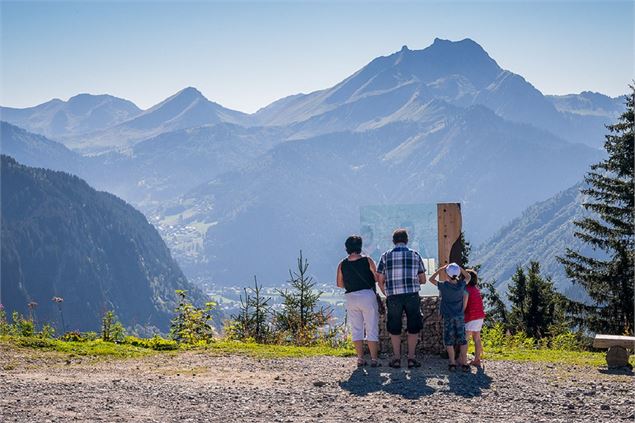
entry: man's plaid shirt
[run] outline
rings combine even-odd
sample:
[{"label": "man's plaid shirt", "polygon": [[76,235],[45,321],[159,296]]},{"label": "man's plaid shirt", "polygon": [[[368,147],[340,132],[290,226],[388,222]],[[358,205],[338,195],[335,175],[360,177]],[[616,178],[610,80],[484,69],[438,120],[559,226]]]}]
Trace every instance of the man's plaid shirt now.
[{"label": "man's plaid shirt", "polygon": [[420,286],[418,275],[426,272],[423,262],[418,252],[410,249],[404,244],[399,243],[393,249],[385,252],[381,257],[377,268],[377,272],[384,275],[385,279],[385,289],[388,296],[393,295],[419,292]]}]

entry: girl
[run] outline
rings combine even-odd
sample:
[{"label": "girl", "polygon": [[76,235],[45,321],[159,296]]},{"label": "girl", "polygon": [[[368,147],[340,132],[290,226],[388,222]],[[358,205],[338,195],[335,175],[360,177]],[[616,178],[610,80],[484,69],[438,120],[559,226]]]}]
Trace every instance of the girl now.
[{"label": "girl", "polygon": [[469,363],[474,366],[480,366],[483,350],[480,335],[481,330],[485,316],[482,298],[480,291],[477,284],[478,278],[476,271],[472,269],[467,270],[471,277],[467,285],[468,299],[466,308],[464,313],[465,327],[469,342],[470,337],[474,340],[475,348],[475,358]]}]

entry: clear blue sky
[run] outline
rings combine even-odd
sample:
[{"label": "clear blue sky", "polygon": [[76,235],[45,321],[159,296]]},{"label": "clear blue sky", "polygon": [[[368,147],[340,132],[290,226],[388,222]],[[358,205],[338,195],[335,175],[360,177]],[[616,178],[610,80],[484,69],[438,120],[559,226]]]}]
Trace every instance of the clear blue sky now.
[{"label": "clear blue sky", "polygon": [[228,107],[247,112],[252,112],[283,96],[326,88],[342,80],[377,56],[390,54],[405,45],[412,49],[423,49],[437,37],[457,40],[469,37],[480,43],[502,67],[522,75],[545,94],[558,94],[591,90],[615,96],[626,92],[627,85],[634,77],[634,9],[632,1],[572,2],[385,2],[197,2],[193,3],[173,2],[1,2],[1,105],[19,107],[31,106],[56,97],[64,99],[81,92],[112,94],[132,100],[140,107],[147,108],[186,86],[195,86],[210,99]]}]

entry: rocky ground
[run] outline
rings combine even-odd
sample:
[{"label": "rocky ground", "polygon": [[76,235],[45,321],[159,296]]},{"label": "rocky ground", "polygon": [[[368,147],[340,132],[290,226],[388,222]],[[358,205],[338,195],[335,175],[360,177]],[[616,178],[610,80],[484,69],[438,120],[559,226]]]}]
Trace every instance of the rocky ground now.
[{"label": "rocky ground", "polygon": [[416,370],[381,368],[356,368],[354,358],[317,357],[292,359],[257,359],[244,356],[215,356],[199,352],[160,355],[127,360],[74,358],[42,354],[35,356],[13,350],[0,350],[0,422],[48,422],[71,421],[143,422],[202,421],[247,422],[344,422],[355,421],[388,422],[442,421],[447,422],[467,422],[500,421],[513,422],[634,421],[635,391],[633,375],[625,372],[610,373],[602,369],[540,363],[487,362],[484,369],[466,374],[448,374],[445,360],[427,357],[422,368]]}]

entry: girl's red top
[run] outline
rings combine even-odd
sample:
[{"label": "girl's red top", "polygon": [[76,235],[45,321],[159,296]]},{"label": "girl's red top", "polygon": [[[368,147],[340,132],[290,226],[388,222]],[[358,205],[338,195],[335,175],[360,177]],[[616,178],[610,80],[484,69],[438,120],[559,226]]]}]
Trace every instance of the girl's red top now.
[{"label": "girl's red top", "polygon": [[465,322],[485,318],[485,314],[484,310],[482,297],[479,289],[475,286],[471,286],[467,285],[466,289],[468,293],[468,300],[466,308],[464,314],[464,318]]}]

